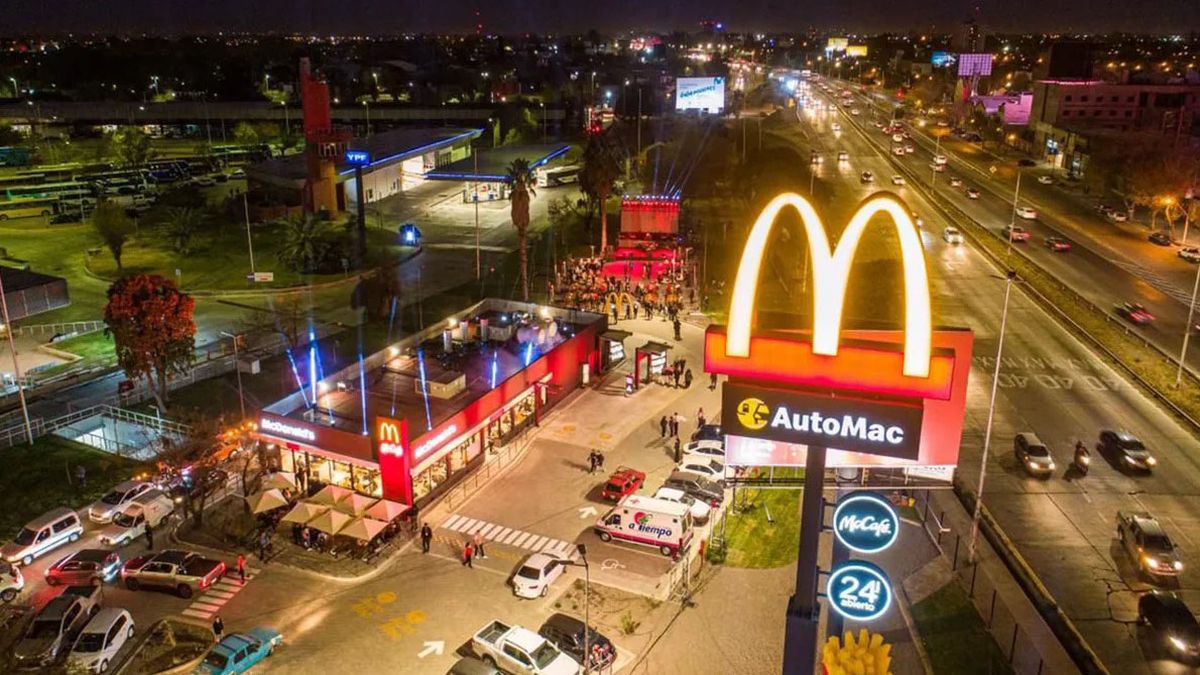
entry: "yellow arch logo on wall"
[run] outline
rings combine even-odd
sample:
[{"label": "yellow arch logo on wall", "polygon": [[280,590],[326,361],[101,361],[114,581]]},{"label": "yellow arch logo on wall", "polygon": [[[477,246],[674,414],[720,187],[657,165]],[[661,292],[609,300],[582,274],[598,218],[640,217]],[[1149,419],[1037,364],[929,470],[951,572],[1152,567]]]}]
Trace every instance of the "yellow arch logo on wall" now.
[{"label": "yellow arch logo on wall", "polygon": [[745,429],[756,430],[763,428],[767,424],[770,413],[769,407],[762,400],[755,398],[747,398],[740,402],[737,407],[736,412],[739,421]]},{"label": "yellow arch logo on wall", "polygon": [[810,260],[813,271],[814,302],[813,354],[837,356],[846,289],[851,265],[868,222],[879,212],[889,215],[899,237],[905,284],[905,326],[903,375],[911,377],[928,377],[930,368],[932,328],[928,274],[918,230],[906,207],[893,195],[882,193],[871,196],[856,211],[835,247],[831,248],[823,223],[810,202],[796,193],[784,193],[775,197],[761,212],[753,226],[744,249],[732,292],[727,333],[727,356],[749,358],[752,314],[756,298],[759,274],[767,241],[778,215],[783,208],[790,206],[797,209],[809,241]]}]

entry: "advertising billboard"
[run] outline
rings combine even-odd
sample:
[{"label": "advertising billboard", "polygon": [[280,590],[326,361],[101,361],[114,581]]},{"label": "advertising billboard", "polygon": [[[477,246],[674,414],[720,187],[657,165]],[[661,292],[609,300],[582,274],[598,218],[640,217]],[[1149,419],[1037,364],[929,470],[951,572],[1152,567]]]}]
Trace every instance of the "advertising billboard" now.
[{"label": "advertising billboard", "polygon": [[825,51],[830,52],[845,52],[849,45],[848,38],[844,37],[829,37]]},{"label": "advertising billboard", "polygon": [[986,76],[991,75],[993,55],[989,53],[974,53],[970,54],[962,54],[958,55],[958,67],[957,76],[962,77]]},{"label": "advertising billboard", "polygon": [[724,78],[718,77],[705,77],[701,78],[676,78],[676,111],[693,110],[714,114],[719,113],[723,110],[725,102],[725,89]]},{"label": "advertising billboard", "polygon": [[933,67],[953,67],[957,62],[957,55],[949,52],[941,51],[933,51],[931,59],[931,63]]},{"label": "advertising billboard", "polygon": [[868,47],[865,45],[847,45],[845,52],[847,56],[858,57],[866,57],[868,54]]}]

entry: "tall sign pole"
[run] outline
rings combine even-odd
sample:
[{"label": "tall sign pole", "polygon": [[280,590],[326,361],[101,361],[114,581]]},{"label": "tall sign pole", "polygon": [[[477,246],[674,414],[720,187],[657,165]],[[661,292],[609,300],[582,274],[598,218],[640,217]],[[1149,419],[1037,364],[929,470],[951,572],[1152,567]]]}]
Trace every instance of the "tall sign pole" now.
[{"label": "tall sign pole", "polygon": [[809,446],[807,450],[803,494],[802,499],[798,561],[796,570],[795,593],[791,598],[787,609],[783,671],[784,675],[811,675],[814,671],[818,650],[820,610],[818,599],[818,562],[820,538],[823,526],[824,508],[823,490],[826,448]]},{"label": "tall sign pole", "polygon": [[346,162],[354,166],[356,189],[357,211],[357,221],[356,225],[357,239],[355,250],[355,265],[361,271],[366,259],[366,227],[365,204],[365,193],[363,167],[369,165],[371,160],[370,155],[367,151],[347,150],[345,157]]}]

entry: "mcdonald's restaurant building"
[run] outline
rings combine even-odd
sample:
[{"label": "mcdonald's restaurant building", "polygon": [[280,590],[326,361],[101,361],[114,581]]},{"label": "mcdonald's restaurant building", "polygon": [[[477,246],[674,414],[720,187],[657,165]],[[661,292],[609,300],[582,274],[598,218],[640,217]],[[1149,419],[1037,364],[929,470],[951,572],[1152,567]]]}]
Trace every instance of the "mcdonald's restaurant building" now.
[{"label": "mcdonald's restaurant building", "polygon": [[498,452],[536,425],[549,409],[599,373],[601,336],[608,328],[604,315],[489,298],[415,334],[332,375],[305,377],[320,361],[318,354],[295,354],[298,390],[262,410],[255,430],[283,471],[293,471],[310,491],[317,485],[336,484],[363,494],[423,506],[452,487],[484,463],[489,454]]}]

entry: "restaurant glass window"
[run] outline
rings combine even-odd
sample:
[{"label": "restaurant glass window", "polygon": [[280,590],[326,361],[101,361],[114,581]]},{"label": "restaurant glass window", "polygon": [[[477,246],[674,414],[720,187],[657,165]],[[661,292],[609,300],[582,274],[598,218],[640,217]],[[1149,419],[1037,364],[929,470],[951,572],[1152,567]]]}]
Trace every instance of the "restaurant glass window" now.
[{"label": "restaurant glass window", "polygon": [[448,465],[448,458],[444,457],[433,463],[413,479],[413,497],[414,501],[418,500],[432,492],[447,479],[449,474]]},{"label": "restaurant glass window", "polygon": [[376,497],[382,497],[380,473],[378,469],[354,465],[351,466],[353,490],[361,494]]},{"label": "restaurant glass window", "polygon": [[480,434],[477,433],[470,436],[457,446],[447,453],[447,457],[449,464],[449,473],[453,474],[466,467],[473,458],[479,455],[480,447],[479,442]]},{"label": "restaurant glass window", "polygon": [[329,471],[330,477],[329,484],[353,490],[353,486],[351,474],[351,465],[345,462],[334,460],[329,460]]}]

